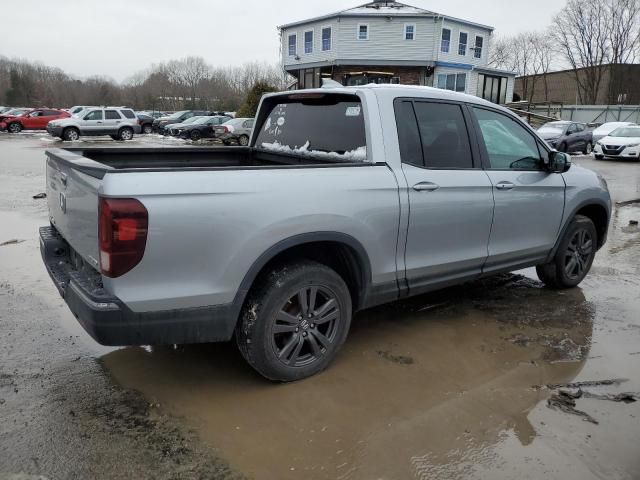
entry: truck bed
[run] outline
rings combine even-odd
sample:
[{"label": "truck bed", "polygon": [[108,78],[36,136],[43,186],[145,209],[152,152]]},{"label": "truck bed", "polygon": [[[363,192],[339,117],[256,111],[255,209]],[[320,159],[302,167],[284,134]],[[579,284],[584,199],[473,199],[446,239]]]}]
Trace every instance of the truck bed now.
[{"label": "truck bed", "polygon": [[372,164],[365,162],[348,162],[337,159],[315,158],[293,154],[266,152],[247,147],[203,147],[187,148],[181,147],[155,148],[73,148],[47,150],[48,157],[93,177],[102,179],[106,173],[120,173],[144,170],[149,171],[200,170],[233,169],[278,168],[355,166],[366,166]]}]

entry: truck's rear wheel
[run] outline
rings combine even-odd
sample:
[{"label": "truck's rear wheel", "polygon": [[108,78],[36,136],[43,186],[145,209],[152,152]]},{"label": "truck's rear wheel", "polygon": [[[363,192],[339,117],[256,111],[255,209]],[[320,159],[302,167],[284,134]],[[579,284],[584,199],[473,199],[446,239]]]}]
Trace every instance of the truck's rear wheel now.
[{"label": "truck's rear wheel", "polygon": [[352,304],[349,290],[343,279],[334,271],[322,264],[310,261],[304,261],[275,268],[261,277],[251,291],[243,309],[236,333],[237,344],[243,356],[252,367],[265,377],[274,381],[288,382],[302,379],[317,374],[329,366],[347,337],[352,315]]},{"label": "truck's rear wheel", "polygon": [[75,128],[71,127],[64,129],[63,135],[63,139],[67,141],[76,141],[78,140],[80,136],[79,131]]},{"label": "truck's rear wheel", "polygon": [[564,235],[554,259],[549,263],[537,267],[537,273],[540,279],[550,288],[561,289],[573,288],[580,284],[589,272],[594,260],[598,243],[598,235],[594,223],[587,217],[579,215],[572,222]]}]

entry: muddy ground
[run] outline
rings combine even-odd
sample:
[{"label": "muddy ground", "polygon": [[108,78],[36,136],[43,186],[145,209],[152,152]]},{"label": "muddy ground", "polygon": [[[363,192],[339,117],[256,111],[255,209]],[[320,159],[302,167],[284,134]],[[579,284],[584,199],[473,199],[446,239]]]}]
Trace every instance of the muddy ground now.
[{"label": "muddy ground", "polygon": [[[37,227],[47,223],[45,201],[31,198],[44,190],[44,148],[58,145],[44,134],[0,135],[0,245],[0,276],[0,478],[97,479],[126,478],[181,479],[255,478],[260,479],[454,479],[459,478],[640,479],[640,402],[631,402],[640,390],[640,229],[628,222],[640,219],[640,204],[616,207],[608,245],[597,257],[592,273],[579,289],[559,293],[544,289],[531,270],[473,283],[358,314],[343,352],[329,372],[292,385],[270,385],[246,366],[232,344],[187,347],[109,349],[97,346],[76,323],[49,280],[39,258]],[[574,157],[575,163],[600,171],[607,179],[616,202],[640,199],[640,163],[598,162],[588,157]],[[613,384],[563,388],[557,384],[618,379]],[[136,139],[137,144],[168,144],[155,137]]]}]

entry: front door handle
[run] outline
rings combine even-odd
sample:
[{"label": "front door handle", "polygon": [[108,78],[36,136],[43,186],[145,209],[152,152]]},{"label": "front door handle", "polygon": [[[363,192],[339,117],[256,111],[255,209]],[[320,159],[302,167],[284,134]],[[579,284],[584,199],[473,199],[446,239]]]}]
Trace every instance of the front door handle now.
[{"label": "front door handle", "polygon": [[512,190],[515,188],[515,184],[512,184],[514,183],[503,181],[505,182],[501,182],[496,185],[496,189],[505,191]]},{"label": "front door handle", "polygon": [[423,182],[415,185],[414,185],[413,189],[418,192],[432,192],[437,191],[440,187],[439,185],[429,182]]}]

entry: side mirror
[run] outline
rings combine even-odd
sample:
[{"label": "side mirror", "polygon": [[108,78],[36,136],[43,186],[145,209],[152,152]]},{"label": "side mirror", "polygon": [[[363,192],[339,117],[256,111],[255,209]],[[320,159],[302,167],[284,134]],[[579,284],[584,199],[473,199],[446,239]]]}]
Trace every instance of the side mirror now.
[{"label": "side mirror", "polygon": [[568,171],[571,167],[572,163],[570,158],[568,154],[556,151],[552,151],[549,155],[549,163],[548,168],[549,172],[554,173],[564,173]]}]

